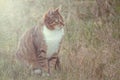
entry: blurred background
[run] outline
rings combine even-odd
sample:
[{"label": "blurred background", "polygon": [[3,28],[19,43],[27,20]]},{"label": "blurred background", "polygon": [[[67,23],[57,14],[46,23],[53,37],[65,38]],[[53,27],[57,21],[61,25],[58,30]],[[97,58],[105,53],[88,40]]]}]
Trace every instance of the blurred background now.
[{"label": "blurred background", "polygon": [[[0,80],[36,80],[44,80],[97,80],[120,80],[120,0],[0,0]],[[61,51],[59,57],[60,55],[62,69],[60,72],[56,72],[56,74],[52,77],[41,77],[34,75],[30,75],[26,69],[20,66],[20,64],[14,62],[13,57],[14,59],[15,52],[17,48],[17,45],[22,34],[27,30],[32,27],[37,25],[37,23],[41,20],[43,15],[47,11],[51,8],[56,8],[60,6],[62,6],[62,8],[61,13],[64,18],[65,24],[64,30],[65,28],[65,35]]]}]

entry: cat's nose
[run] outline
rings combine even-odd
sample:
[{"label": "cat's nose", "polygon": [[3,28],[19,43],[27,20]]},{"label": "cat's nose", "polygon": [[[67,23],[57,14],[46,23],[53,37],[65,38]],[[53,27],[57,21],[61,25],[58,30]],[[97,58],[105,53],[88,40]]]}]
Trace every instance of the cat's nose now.
[{"label": "cat's nose", "polygon": [[64,23],[62,22],[60,22],[61,26],[64,26]]}]

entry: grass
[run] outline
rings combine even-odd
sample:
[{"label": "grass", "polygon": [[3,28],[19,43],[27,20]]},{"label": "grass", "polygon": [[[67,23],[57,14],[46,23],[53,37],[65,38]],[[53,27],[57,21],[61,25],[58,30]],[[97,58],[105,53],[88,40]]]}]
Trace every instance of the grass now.
[{"label": "grass", "polygon": [[[66,31],[66,34],[63,42],[62,47],[60,54],[62,69],[60,72],[56,72],[54,73],[55,75],[48,77],[41,77],[37,75],[31,75],[27,69],[23,67],[18,63],[14,62],[13,58],[12,57],[14,51],[15,51],[13,47],[13,51],[11,50],[6,51],[2,51],[0,55],[0,80],[35,80],[33,79],[40,80],[93,80],[91,79],[98,80],[118,80],[120,79],[119,75],[120,73],[119,68],[120,70],[120,63],[119,50],[120,52],[119,45],[119,40],[118,40],[111,35],[110,37],[107,33],[106,35],[106,29],[102,29],[105,28],[106,27],[108,30],[107,26],[102,26],[103,28],[98,27],[91,22],[90,25],[83,24],[83,22],[79,24],[83,25],[82,26],[81,28],[76,27],[76,25],[71,25],[74,26],[74,29],[72,29],[72,27],[69,28],[69,30],[73,30],[75,31],[72,32]],[[101,34],[100,35],[98,31],[100,31]],[[88,27],[93,27],[93,28],[88,29],[90,28]],[[96,34],[96,29],[98,30]],[[9,46],[13,46],[14,47],[13,45],[9,45]],[[100,28],[99,30],[96,28]],[[82,37],[80,36],[82,33]],[[76,31],[78,29],[80,30]],[[101,30],[105,30],[105,31],[103,31]],[[110,40],[107,39],[111,38],[110,39]],[[116,40],[115,42],[113,41]],[[104,37],[103,35],[104,33]],[[92,29],[92,32],[91,30]],[[114,32],[113,33],[114,35]],[[89,37],[86,37],[87,36]],[[103,37],[100,37],[101,36]]]},{"label": "grass", "polygon": [[[62,68],[60,72],[55,71],[53,76],[47,77],[41,77],[38,75],[30,75],[29,70],[22,66],[17,62],[14,59],[14,57],[18,41],[20,37],[23,33],[25,31],[31,27],[35,26],[38,20],[47,9],[52,5],[48,1],[40,2],[43,0],[38,0],[34,3],[26,0],[20,0],[12,2],[11,1],[13,0],[6,0],[6,2],[3,1],[5,0],[1,0],[1,5],[2,3],[0,10],[1,14],[0,17],[0,80],[120,80],[120,50],[120,19],[118,18],[111,19],[111,22],[102,24],[95,20],[88,17],[89,19],[82,20],[78,20],[77,18],[72,15],[68,21],[66,21],[67,7],[67,3],[63,2],[64,7],[63,14],[65,18],[65,20],[66,26],[64,27],[65,31],[65,35],[60,53],[61,66]],[[43,7],[46,3],[47,5],[48,6]],[[74,11],[75,7],[70,11]],[[51,3],[53,1],[51,0],[50,0]],[[17,12],[18,14],[15,13]]]}]

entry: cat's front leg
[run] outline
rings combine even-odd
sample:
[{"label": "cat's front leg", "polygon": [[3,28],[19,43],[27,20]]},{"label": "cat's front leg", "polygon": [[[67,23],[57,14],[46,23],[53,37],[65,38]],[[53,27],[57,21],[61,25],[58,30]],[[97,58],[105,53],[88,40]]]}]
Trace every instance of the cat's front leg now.
[{"label": "cat's front leg", "polygon": [[50,73],[51,73],[55,70],[60,70],[60,62],[58,56],[58,54],[53,55],[49,60],[48,59],[50,69]]},{"label": "cat's front leg", "polygon": [[46,76],[44,75],[49,76],[49,72],[48,59],[46,57],[46,53],[43,51],[41,51],[38,56],[38,58],[37,56],[38,62],[40,66],[40,67],[42,70],[42,75],[44,76]]}]

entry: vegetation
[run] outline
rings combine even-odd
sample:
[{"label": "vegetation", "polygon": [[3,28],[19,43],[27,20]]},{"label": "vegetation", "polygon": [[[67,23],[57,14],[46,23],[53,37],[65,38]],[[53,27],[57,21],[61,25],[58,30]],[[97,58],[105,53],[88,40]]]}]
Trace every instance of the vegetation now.
[{"label": "vegetation", "polygon": [[[0,80],[120,80],[120,1],[118,0],[0,0]],[[60,53],[61,64],[62,68],[60,72],[55,72],[53,76],[47,77],[41,77],[38,75],[31,75],[27,69],[19,64],[19,63],[15,61],[14,57],[18,42],[20,37],[25,31],[31,27],[35,26],[41,20],[43,15],[48,9],[53,7],[54,8],[58,7],[60,5],[62,6],[62,10],[61,12],[64,17],[65,23],[65,35],[64,39]]]}]

